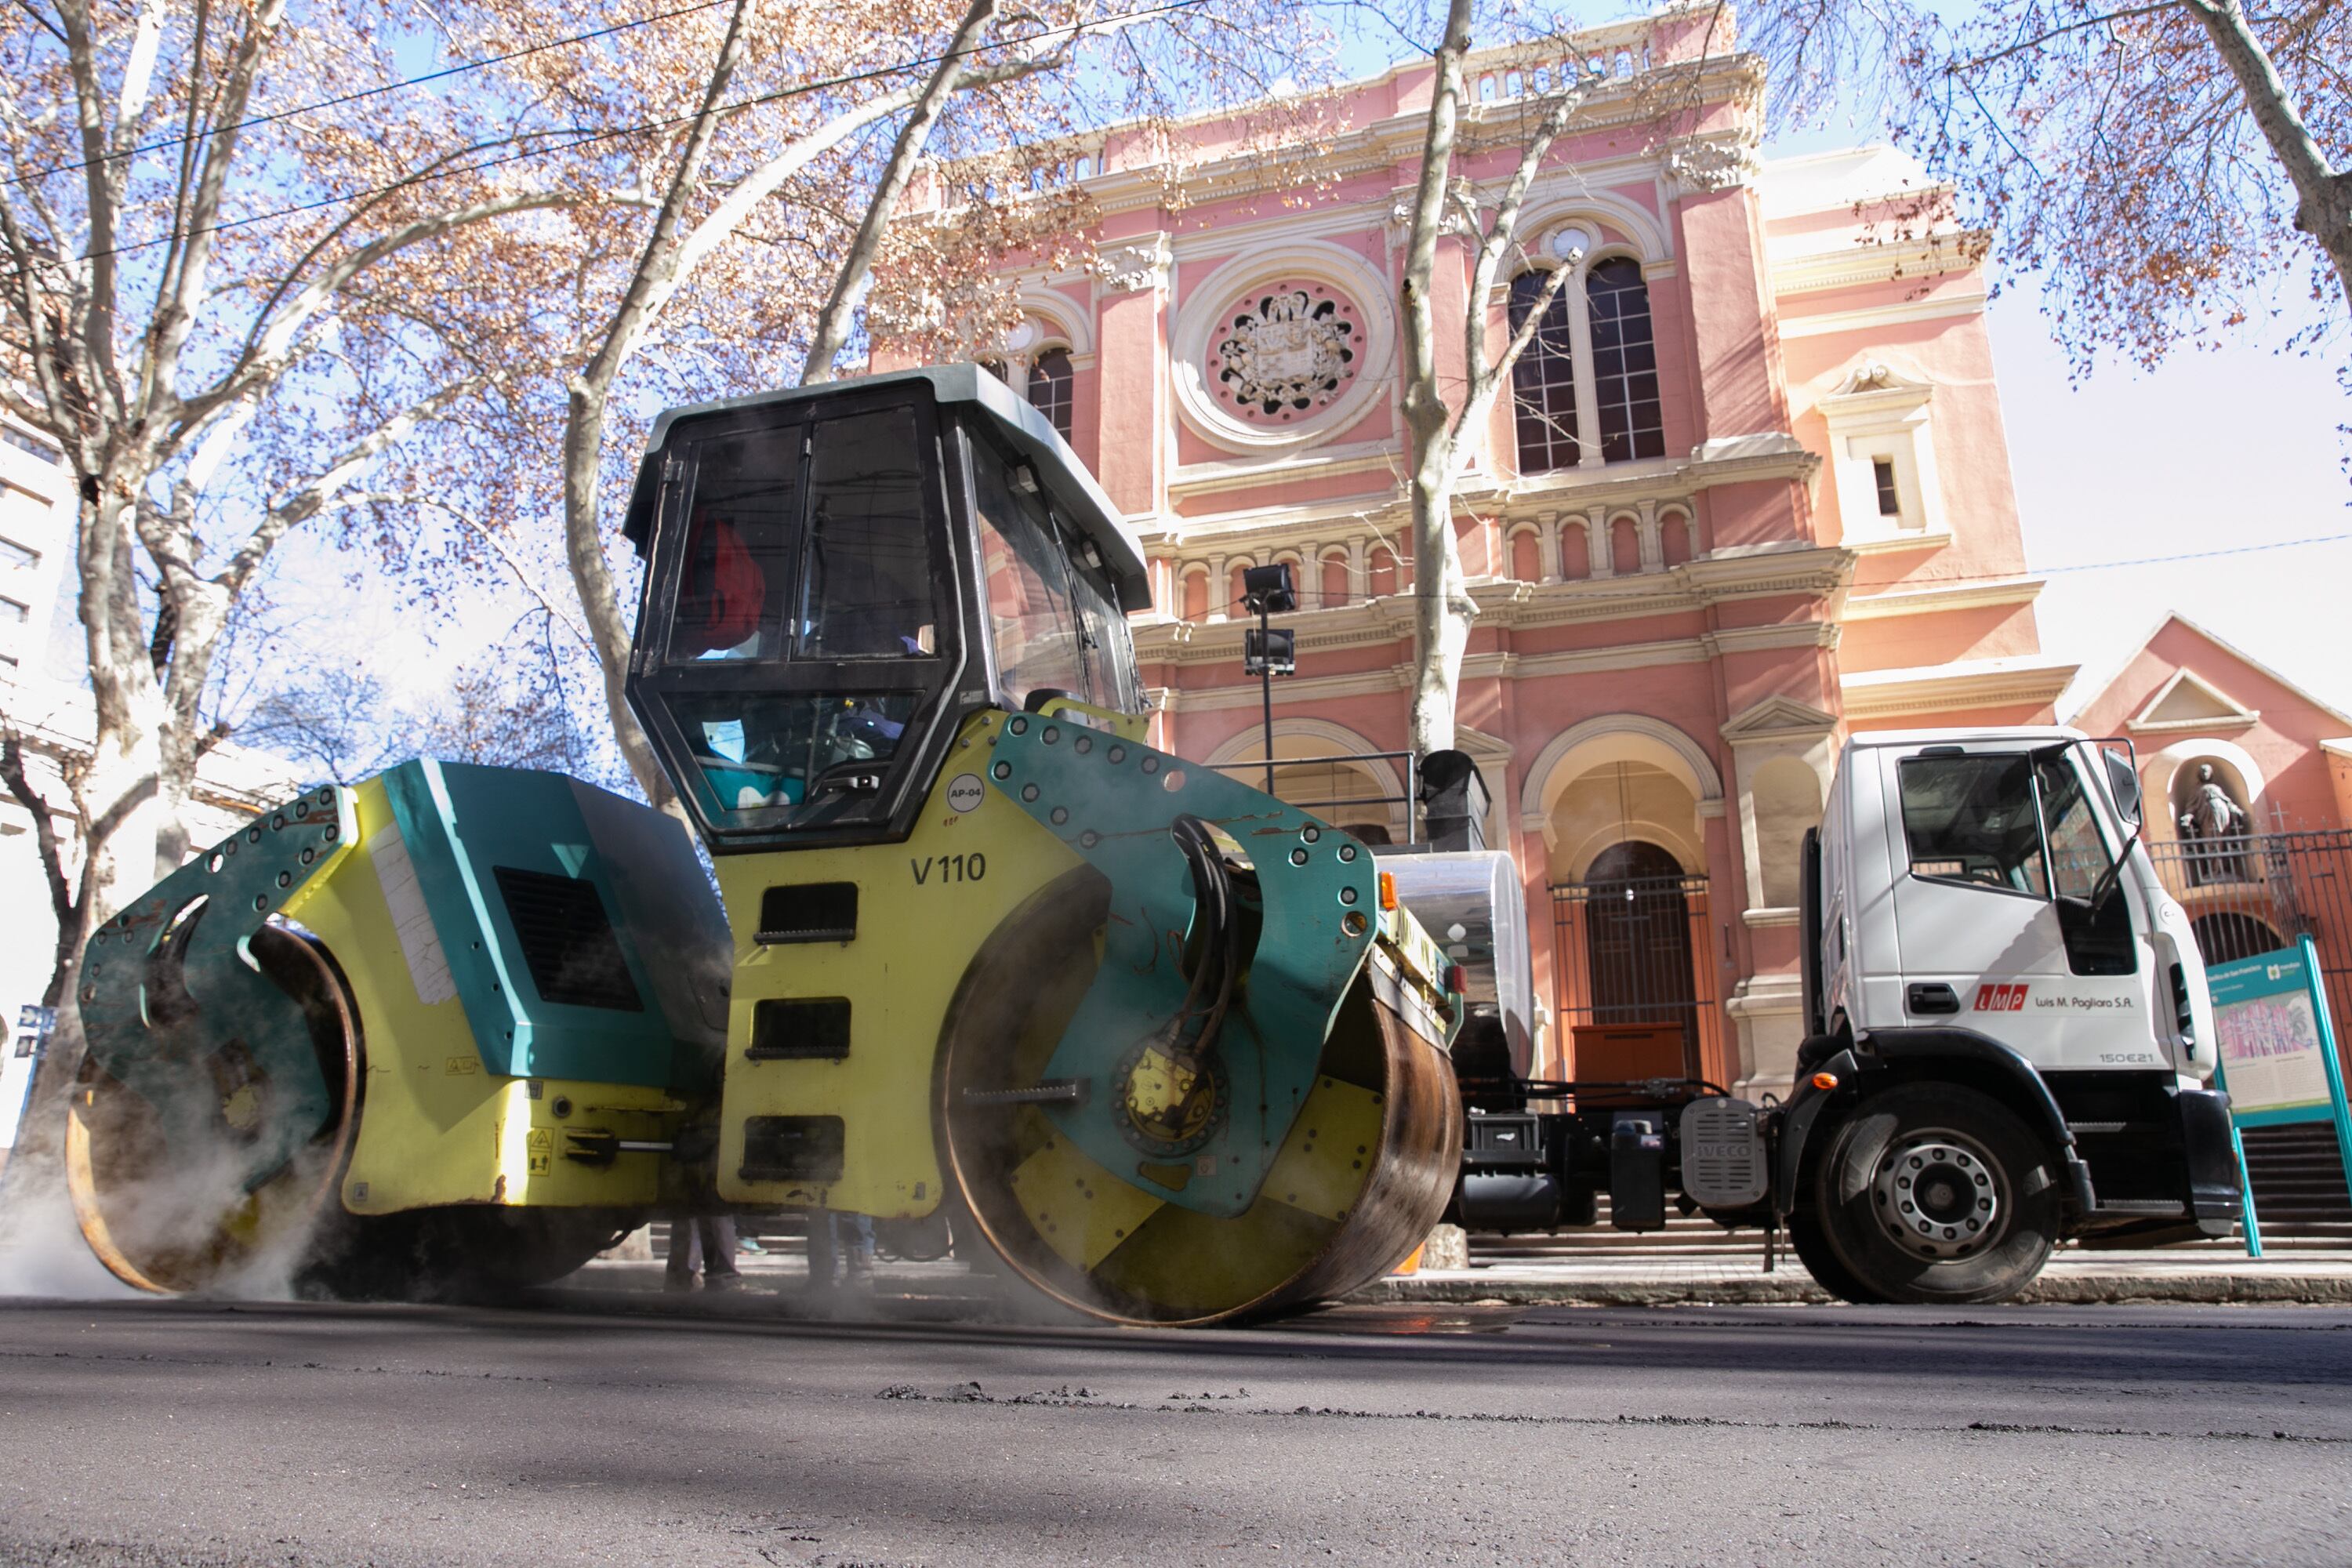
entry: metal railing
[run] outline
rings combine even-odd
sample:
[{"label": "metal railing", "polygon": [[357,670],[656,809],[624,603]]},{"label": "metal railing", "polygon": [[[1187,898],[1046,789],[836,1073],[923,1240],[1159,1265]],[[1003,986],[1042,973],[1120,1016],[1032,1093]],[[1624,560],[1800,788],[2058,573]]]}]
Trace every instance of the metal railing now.
[{"label": "metal railing", "polygon": [[[1377,805],[1388,808],[1392,816],[1401,807],[1406,844],[1421,843],[1422,828],[1419,797],[1419,757],[1410,751],[1385,751],[1306,757],[1276,757],[1271,763],[1278,784],[1280,773],[1290,769],[1362,767],[1366,763],[1385,762],[1395,763],[1403,779],[1402,795],[1365,795],[1323,798],[1295,798],[1287,793],[1273,791],[1289,805],[1327,816],[1347,807]],[[1261,759],[1207,764],[1216,770],[1255,788],[1266,788],[1268,763]]]},{"label": "metal railing", "polygon": [[[2201,954],[2210,965],[2284,948],[2307,934],[2318,953],[2325,991],[2340,1036],[2352,1017],[2352,828],[2269,832],[2211,839],[2153,843],[2147,846],[2161,879],[2188,912]],[[2352,1198],[2332,1131],[2315,1124],[2245,1128],[2245,1152],[2264,1233],[2339,1238],[2352,1234]]]},{"label": "metal railing", "polygon": [[1717,964],[1710,940],[1708,879],[1686,875],[1552,885],[1556,1027],[1562,1045],[1572,1049],[1575,1029],[1647,1025],[1680,1028],[1683,1045],[1683,1071],[1691,1078],[1719,1078],[1723,1062],[1722,1021],[1717,993]]},{"label": "metal railing", "polygon": [[2210,964],[2289,946],[2304,934],[2314,938],[2332,1012],[2342,1026],[2352,1018],[2352,828],[2270,832],[2211,839],[2150,843],[2147,847],[2163,883],[2188,912],[2201,953]]}]

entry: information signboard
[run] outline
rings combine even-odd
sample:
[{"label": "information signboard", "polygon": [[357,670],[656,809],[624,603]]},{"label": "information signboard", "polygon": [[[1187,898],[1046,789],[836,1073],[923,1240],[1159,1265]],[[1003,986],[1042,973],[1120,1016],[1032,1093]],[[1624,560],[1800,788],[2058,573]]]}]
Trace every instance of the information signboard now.
[{"label": "information signboard", "polygon": [[[2347,1103],[2315,945],[2305,935],[2294,946],[2212,966],[2207,970],[2217,1033],[2218,1081],[2231,1095],[2232,1120],[2240,1127],[2315,1121],[2332,1121],[2347,1179],[2352,1181],[2352,1110]],[[2246,1189],[2246,1231],[2250,1254],[2262,1255],[2251,1186]]]}]

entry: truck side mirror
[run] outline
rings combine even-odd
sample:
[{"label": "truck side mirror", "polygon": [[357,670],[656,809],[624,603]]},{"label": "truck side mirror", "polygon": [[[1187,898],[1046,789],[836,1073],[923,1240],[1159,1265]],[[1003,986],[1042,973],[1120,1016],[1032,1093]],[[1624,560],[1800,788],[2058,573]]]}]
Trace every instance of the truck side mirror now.
[{"label": "truck side mirror", "polygon": [[2111,747],[2102,749],[2101,755],[2106,770],[2110,790],[2119,815],[2127,825],[2136,827],[2142,824],[2143,804],[2141,785],[2127,752]]}]

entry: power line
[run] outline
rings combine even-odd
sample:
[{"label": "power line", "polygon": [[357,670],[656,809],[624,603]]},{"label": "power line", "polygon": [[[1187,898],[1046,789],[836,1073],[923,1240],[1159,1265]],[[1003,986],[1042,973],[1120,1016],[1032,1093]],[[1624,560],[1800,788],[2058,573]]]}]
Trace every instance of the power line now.
[{"label": "power line", "polygon": [[1904,578],[1873,587],[1878,592],[1888,593],[1952,584],[2013,581],[2025,577],[2137,567],[2242,555],[2352,540],[2352,531],[2329,534],[2174,554],[2024,569],[2021,572]]},{"label": "power line", "polygon": [[[692,121],[703,111],[697,110],[580,135],[557,146],[529,149],[457,167],[422,172],[386,184],[189,229],[177,229],[151,239],[84,253],[79,259],[88,261],[173,243],[194,235],[222,232],[379,196],[417,184]],[[719,105],[717,112],[729,112],[835,88],[873,80],[981,53],[1000,44],[983,44],[772,90]],[[1115,19],[1122,24],[1195,8],[1208,0],[1169,0]],[[1078,35],[1103,25],[1099,21],[1070,24],[1045,30],[1010,42],[1031,45],[1061,35]],[[564,136],[562,131],[529,132],[508,140]],[[463,150],[468,153],[501,143],[491,142]]]},{"label": "power line", "polygon": [[2332,534],[2205,551],[2113,562],[2096,562],[2042,568],[2043,574],[2132,567],[2209,559],[2352,540],[2352,531]]},{"label": "power line", "polygon": [[193,134],[176,135],[97,158],[59,163],[8,177],[0,184],[18,185],[58,173],[84,171],[100,163],[131,160],[145,154],[395,92],[541,53],[598,39],[730,4],[735,0],[700,0],[696,4],[584,33],[464,62],[425,74],[261,115]]}]

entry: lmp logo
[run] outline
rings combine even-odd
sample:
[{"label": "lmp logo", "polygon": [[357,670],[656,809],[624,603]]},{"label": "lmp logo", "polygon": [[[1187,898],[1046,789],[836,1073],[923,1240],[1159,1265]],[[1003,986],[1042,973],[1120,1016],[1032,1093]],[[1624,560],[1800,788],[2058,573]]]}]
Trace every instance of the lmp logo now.
[{"label": "lmp logo", "polygon": [[2025,1006],[2029,987],[2025,983],[2006,983],[1979,985],[1973,1010],[2000,1012],[2021,1011]]}]

